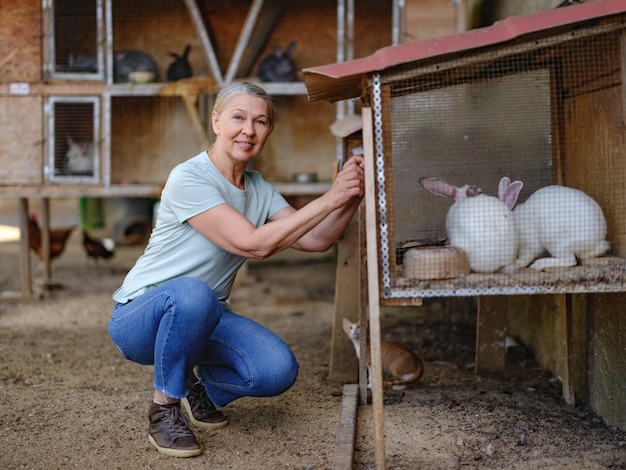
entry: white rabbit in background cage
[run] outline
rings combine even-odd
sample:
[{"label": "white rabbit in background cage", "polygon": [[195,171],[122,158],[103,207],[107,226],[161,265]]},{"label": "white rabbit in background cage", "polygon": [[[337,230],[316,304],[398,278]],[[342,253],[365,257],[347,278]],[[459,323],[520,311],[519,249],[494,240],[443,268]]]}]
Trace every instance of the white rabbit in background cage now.
[{"label": "white rabbit in background cage", "polygon": [[468,257],[471,271],[481,273],[493,273],[513,263],[516,258],[517,249],[515,228],[512,211],[523,185],[520,181],[511,182],[506,176],[499,181],[498,198],[484,194],[478,186],[470,185],[459,187],[440,179],[432,177],[426,177],[419,180],[424,189],[436,196],[450,198],[455,200],[446,217],[446,230],[449,244],[464,250]]},{"label": "white rabbit in background cage", "polygon": [[68,149],[65,155],[66,160],[67,170],[72,173],[82,174],[87,173],[92,173],[94,168],[94,147],[93,142],[76,142],[71,136],[67,136]]},{"label": "white rabbit in background cage", "polygon": [[[611,244],[606,240],[607,226],[602,209],[596,201],[582,191],[564,186],[552,185],[541,188],[532,194],[526,201],[514,209],[514,217],[519,244],[519,252],[514,268],[521,268],[530,265],[531,269],[541,270],[552,267],[569,267],[577,265],[577,259],[585,259],[604,255],[609,249]],[[540,258],[546,250],[552,256]]]}]

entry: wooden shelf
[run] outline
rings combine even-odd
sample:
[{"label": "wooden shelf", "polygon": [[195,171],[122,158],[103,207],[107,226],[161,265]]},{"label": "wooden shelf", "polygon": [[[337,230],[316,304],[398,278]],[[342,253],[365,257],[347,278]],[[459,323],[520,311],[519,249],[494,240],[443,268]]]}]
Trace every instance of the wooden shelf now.
[{"label": "wooden shelf", "polygon": [[[211,77],[192,77],[192,78],[175,82],[165,82],[142,84],[125,83],[109,85],[103,82],[90,82],[86,81],[76,82],[45,82],[29,83],[20,89],[19,93],[15,92],[10,83],[0,83],[0,96],[64,95],[75,96],[100,95],[106,92],[115,97],[131,96],[179,96],[205,94],[216,94],[219,88]],[[261,82],[251,77],[248,81],[256,83],[265,89],[272,96],[303,96],[307,94],[305,82],[295,82],[277,83]]]},{"label": "wooden shelf", "polygon": [[107,187],[100,185],[73,185],[69,184],[57,185],[48,184],[43,186],[39,185],[14,185],[0,186],[0,198],[57,198],[92,197],[159,197],[162,189],[162,185],[139,184],[135,185],[114,185]]},{"label": "wooden shelf", "polygon": [[271,182],[274,187],[284,196],[318,196],[323,194],[330,189],[333,183],[329,182],[301,183],[291,182]]},{"label": "wooden shelf", "polygon": [[[109,95],[118,97],[125,96],[179,96],[205,94],[215,94],[220,90],[211,77],[193,77],[193,78],[176,82],[166,83],[134,84],[115,84],[108,87]],[[278,96],[301,95],[306,95],[307,93],[304,82],[275,83],[261,82],[251,78],[247,80],[256,83],[263,88],[271,95]]]}]

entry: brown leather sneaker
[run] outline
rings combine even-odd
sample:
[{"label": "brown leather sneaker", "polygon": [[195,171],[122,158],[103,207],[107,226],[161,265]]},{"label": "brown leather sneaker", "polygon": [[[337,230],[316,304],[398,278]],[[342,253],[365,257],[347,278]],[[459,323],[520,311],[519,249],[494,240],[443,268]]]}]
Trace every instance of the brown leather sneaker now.
[{"label": "brown leather sneaker", "polygon": [[216,429],[227,425],[229,421],[227,417],[220,411],[216,407],[209,398],[202,383],[196,379],[195,375],[192,373],[188,378],[186,383],[189,393],[187,397],[181,399],[181,404],[184,411],[191,422],[198,427],[205,429]]},{"label": "brown leather sneaker", "polygon": [[181,411],[180,403],[176,403],[168,405],[160,405],[152,403],[149,410],[149,442],[160,452],[167,455],[177,457],[191,457],[200,455],[203,451],[202,447],[197,441],[193,433],[185,416]]}]

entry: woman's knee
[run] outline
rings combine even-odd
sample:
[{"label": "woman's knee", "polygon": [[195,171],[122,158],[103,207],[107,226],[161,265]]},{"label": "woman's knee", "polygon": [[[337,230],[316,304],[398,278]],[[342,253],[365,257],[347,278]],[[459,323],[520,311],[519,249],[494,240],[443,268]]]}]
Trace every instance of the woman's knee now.
[{"label": "woman's knee", "polygon": [[254,380],[254,387],[260,395],[271,396],[279,395],[289,389],[295,382],[298,374],[299,364],[295,356],[289,347],[284,343],[281,348],[274,348],[268,355],[270,360],[264,361],[260,366],[257,364],[256,376]]},{"label": "woman's knee", "polygon": [[209,319],[213,319],[211,323],[220,318],[222,311],[222,306],[212,290],[203,282],[194,278],[180,278],[170,282],[168,288],[172,300],[175,313],[183,315],[187,321],[188,320],[194,324],[203,323]]}]

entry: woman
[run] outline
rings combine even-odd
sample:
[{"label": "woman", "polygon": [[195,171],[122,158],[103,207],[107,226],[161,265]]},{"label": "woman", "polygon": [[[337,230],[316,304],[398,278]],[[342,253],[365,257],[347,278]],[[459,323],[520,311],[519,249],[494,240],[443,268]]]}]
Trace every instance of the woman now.
[{"label": "woman", "polygon": [[156,224],[145,251],[114,295],[115,304],[109,325],[110,336],[124,357],[137,363],[154,365],[154,395],[149,411],[149,441],[161,453],[179,457],[197,456],[203,451],[188,423],[208,430],[225,426],[229,420],[217,409],[243,396],[265,397],[278,395],[291,387],[297,376],[298,364],[292,352],[280,338],[262,326],[231,311],[226,303],[237,271],[247,258],[262,259],[289,247],[304,251],[324,251],[331,247],[353,216],[363,195],[363,156],[355,156],[346,163],[327,193],[297,211],[257,172],[245,170],[249,163],[260,154],[274,124],[274,112],[271,100],[264,90],[248,82],[236,82],[222,89],[216,97],[211,124],[217,139],[210,148],[174,168],[163,190]]}]

